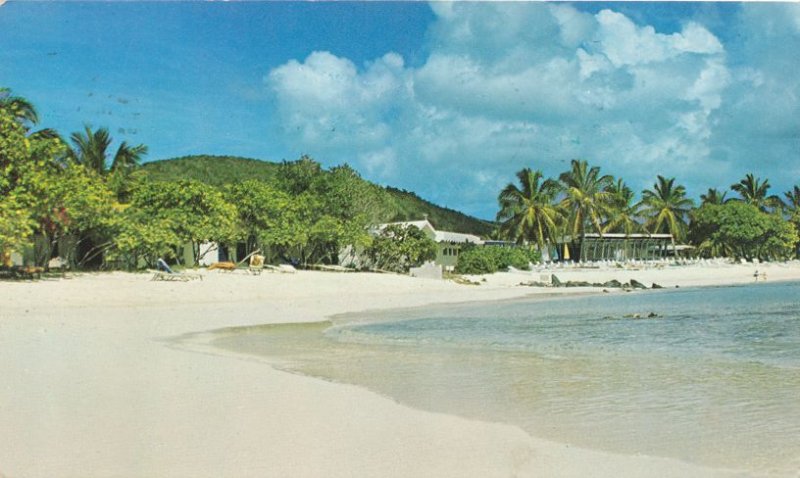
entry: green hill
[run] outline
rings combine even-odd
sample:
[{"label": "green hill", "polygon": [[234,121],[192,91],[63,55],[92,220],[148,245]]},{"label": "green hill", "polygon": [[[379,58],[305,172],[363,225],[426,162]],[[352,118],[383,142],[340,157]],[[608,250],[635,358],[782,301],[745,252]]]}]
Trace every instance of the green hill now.
[{"label": "green hill", "polygon": [[[288,188],[283,182],[282,170],[285,166],[298,164],[301,162],[278,163],[238,157],[200,155],[144,163],[143,168],[149,179],[157,181],[176,181],[182,179],[193,179],[217,186],[255,179],[264,181],[284,189]],[[376,219],[381,222],[388,222],[418,220],[426,217],[437,229],[476,234],[485,237],[492,231],[492,223],[465,214],[448,208],[441,207],[421,198],[414,193],[391,187],[380,187],[358,177],[362,187],[373,189],[381,205],[376,213]],[[308,160],[311,168],[306,171],[307,175],[313,176],[331,174],[330,171],[324,170],[315,162]]]},{"label": "green hill", "polygon": [[204,156],[190,156],[144,163],[143,168],[151,179],[159,181],[176,181],[182,179],[192,179],[216,186],[221,186],[250,179],[256,179],[272,183],[277,181],[280,164],[252,159],[227,156]]}]

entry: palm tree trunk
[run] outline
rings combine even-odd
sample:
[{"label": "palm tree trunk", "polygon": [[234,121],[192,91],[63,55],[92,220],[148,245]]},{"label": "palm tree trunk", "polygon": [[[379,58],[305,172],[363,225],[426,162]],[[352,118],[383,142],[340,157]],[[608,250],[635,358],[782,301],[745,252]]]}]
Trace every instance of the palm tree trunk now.
[{"label": "palm tree trunk", "polygon": [[671,235],[671,242],[673,249],[673,254],[676,259],[677,259],[677,249],[675,239],[675,237],[672,233]]}]

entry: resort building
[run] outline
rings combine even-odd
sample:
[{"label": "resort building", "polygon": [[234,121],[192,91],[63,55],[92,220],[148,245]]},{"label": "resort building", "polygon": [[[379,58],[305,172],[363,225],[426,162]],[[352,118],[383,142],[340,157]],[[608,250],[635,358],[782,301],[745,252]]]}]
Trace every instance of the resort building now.
[{"label": "resort building", "polygon": [[574,241],[569,237],[565,237],[558,245],[556,253],[550,255],[551,259],[569,260],[582,262],[599,261],[613,261],[622,262],[632,260],[656,260],[672,255],[674,242],[672,234],[625,234],[615,233],[602,235],[594,233],[584,235],[583,240]]},{"label": "resort building", "polygon": [[454,270],[458,260],[458,256],[462,247],[467,244],[482,245],[483,241],[480,237],[470,234],[436,230],[428,220],[422,220],[381,224],[375,227],[371,232],[376,235],[390,225],[398,225],[406,227],[412,226],[416,227],[422,231],[437,244],[437,254],[434,264],[441,266],[445,271],[450,271]]},{"label": "resort building", "polygon": [[[436,230],[428,220],[422,220],[380,224],[370,229],[370,234],[377,236],[387,227],[394,225],[408,227],[412,226],[420,229],[423,233],[437,244],[437,255],[434,262],[437,266],[441,266],[443,270],[451,271],[455,268],[461,248],[468,244],[481,245],[485,242],[476,235],[447,231]],[[350,247],[340,252],[340,265],[356,265],[360,263],[357,252]]]}]

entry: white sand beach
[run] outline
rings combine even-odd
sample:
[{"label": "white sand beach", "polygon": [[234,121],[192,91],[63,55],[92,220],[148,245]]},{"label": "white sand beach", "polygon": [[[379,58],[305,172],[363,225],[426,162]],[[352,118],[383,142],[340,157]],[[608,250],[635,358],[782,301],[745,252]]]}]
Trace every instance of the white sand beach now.
[{"label": "white sand beach", "polygon": [[[259,276],[205,271],[201,282],[151,282],[149,274],[99,273],[28,282],[0,282],[0,476],[11,478],[34,477],[432,477],[650,477],[725,476],[725,472],[655,457],[615,455],[537,439],[514,427],[412,409],[364,389],[277,371],[261,358],[232,354],[204,346],[181,346],[173,340],[178,336],[221,328],[272,323],[321,321],[334,314],[439,303],[504,300],[534,294],[572,294],[588,291],[580,288],[549,289],[517,286],[521,282],[539,280],[541,272],[518,272],[471,278],[482,285],[473,286],[393,275],[304,272],[293,274],[264,273]],[[641,270],[555,270],[560,280],[654,282],[666,287],[753,283],[755,270],[766,272],[768,281],[800,280],[800,263],[670,267]]]}]

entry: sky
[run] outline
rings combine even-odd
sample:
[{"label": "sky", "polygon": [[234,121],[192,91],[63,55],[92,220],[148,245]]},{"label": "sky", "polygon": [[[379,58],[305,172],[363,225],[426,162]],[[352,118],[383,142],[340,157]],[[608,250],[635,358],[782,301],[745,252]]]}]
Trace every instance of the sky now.
[{"label": "sky", "polygon": [[328,167],[347,162],[370,181],[410,190],[436,203],[490,220],[497,212],[497,194],[523,166],[538,169],[551,178],[568,169],[571,159],[580,158],[625,181],[636,193],[653,185],[658,174],[676,178],[694,199],[711,187],[726,189],[750,172],[771,182],[771,193],[782,193],[800,182],[800,3],[635,3],[261,2],[11,2],[0,3],[0,84],[31,100],[40,112],[40,127],[53,127],[66,136],[88,125],[108,128],[115,140],[149,146],[147,161],[197,154],[234,155],[274,161],[295,160],[305,153]]}]

